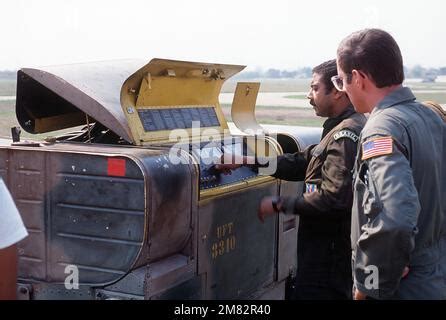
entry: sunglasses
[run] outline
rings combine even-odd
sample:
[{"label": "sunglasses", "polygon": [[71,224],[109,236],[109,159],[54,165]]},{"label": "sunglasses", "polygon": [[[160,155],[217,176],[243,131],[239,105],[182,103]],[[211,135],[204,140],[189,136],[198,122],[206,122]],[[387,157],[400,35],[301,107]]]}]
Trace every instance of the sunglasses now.
[{"label": "sunglasses", "polygon": [[[339,76],[340,75],[336,75],[330,78],[335,88],[339,91],[345,91],[344,85],[344,81],[343,77]],[[352,73],[347,73],[346,76],[348,82],[350,82],[352,77]]]},{"label": "sunglasses", "polygon": [[[344,83],[344,78],[338,75],[336,75],[330,78],[334,86],[338,91],[345,92]],[[350,83],[352,79],[353,75],[352,73],[346,73],[346,79],[348,83]],[[357,70],[359,75],[363,78],[365,78],[365,76],[363,72],[359,70]]]}]

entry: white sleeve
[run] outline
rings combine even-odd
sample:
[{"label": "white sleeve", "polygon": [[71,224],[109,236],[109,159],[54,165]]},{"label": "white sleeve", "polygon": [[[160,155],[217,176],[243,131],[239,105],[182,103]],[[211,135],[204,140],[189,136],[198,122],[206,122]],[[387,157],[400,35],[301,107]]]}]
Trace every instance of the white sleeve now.
[{"label": "white sleeve", "polygon": [[12,245],[25,238],[28,234],[19,213],[11,196],[6,186],[0,177],[0,249],[3,249]]}]

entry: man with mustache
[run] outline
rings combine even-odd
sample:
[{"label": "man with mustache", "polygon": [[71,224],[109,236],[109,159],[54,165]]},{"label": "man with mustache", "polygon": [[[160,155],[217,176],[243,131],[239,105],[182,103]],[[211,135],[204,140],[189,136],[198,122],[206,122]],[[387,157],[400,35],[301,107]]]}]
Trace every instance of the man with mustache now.
[{"label": "man with mustache", "polygon": [[[277,160],[277,170],[273,176],[280,179],[295,181],[305,181],[305,189],[302,195],[289,198],[266,197],[260,202],[259,217],[262,221],[267,216],[283,212],[287,214],[298,214],[300,218],[298,237],[298,267],[291,299],[351,299],[352,278],[351,273],[351,253],[350,238],[352,195],[352,171],[359,135],[366,119],[363,115],[356,113],[346,94],[334,88],[331,78],[337,74],[336,61],[330,60],[319,65],[313,69],[313,76],[307,98],[318,116],[328,117],[323,126],[322,139],[319,144],[310,146],[301,152],[281,155]],[[238,168],[238,164],[224,164],[215,166],[223,171]],[[253,163],[252,159],[245,159],[245,163]]]}]

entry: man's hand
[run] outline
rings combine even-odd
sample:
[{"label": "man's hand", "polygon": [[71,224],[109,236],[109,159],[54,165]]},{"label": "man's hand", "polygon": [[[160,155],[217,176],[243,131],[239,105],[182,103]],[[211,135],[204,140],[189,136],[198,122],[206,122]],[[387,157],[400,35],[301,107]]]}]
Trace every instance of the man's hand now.
[{"label": "man's hand", "polygon": [[229,175],[232,174],[232,170],[234,170],[242,166],[240,165],[242,164],[216,164],[214,167],[215,170],[219,171],[225,175]]},{"label": "man's hand", "polygon": [[357,289],[356,288],[354,294],[353,299],[356,300],[365,300],[367,296],[363,293]]},{"label": "man's hand", "polygon": [[231,174],[233,170],[240,168],[243,164],[254,163],[255,161],[256,160],[252,157],[244,156],[238,156],[230,154],[223,154],[220,159],[220,164],[215,164],[214,169],[221,172],[226,175]]},{"label": "man's hand", "polygon": [[[355,289],[353,299],[356,300],[364,300],[366,299],[367,295],[361,292],[357,289]],[[407,267],[404,267],[402,275],[402,278],[404,278],[408,275],[409,271],[409,267],[405,266]]]},{"label": "man's hand", "polygon": [[409,270],[410,270],[408,266],[406,266],[403,271],[402,276],[402,278],[404,278],[409,274]]},{"label": "man's hand", "polygon": [[258,217],[263,224],[265,217],[276,214],[277,213],[273,207],[272,203],[273,197],[267,196],[269,197],[265,197],[261,200],[259,209],[258,213]]}]

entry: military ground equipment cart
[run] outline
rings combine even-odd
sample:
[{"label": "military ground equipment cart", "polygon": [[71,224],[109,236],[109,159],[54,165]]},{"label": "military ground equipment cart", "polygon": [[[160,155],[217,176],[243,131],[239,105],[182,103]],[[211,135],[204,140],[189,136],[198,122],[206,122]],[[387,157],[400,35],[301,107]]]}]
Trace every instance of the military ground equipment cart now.
[{"label": "military ground equipment cart", "polygon": [[[285,133],[258,138],[245,132],[247,128],[258,129],[253,113],[257,84],[239,84],[233,108],[234,126],[246,133],[226,135],[228,125],[219,104],[218,97],[224,81],[244,68],[243,66],[199,63],[155,59],[145,65],[139,61],[123,61],[70,65],[37,69],[23,69],[18,72],[16,111],[19,122],[26,132],[40,134],[70,128],[78,129],[42,140],[22,141],[0,140],[0,174],[10,189],[30,235],[19,243],[19,272],[18,295],[22,299],[280,299],[284,297],[285,281],[295,272],[298,219],[282,215],[261,222],[257,218],[258,205],[262,196],[295,194],[302,191],[302,184],[281,182],[248,166],[243,166],[227,176],[215,171],[211,160],[228,153],[274,156],[283,152],[293,152],[319,140],[321,129],[291,128]],[[281,127],[269,127],[271,133]]]}]

